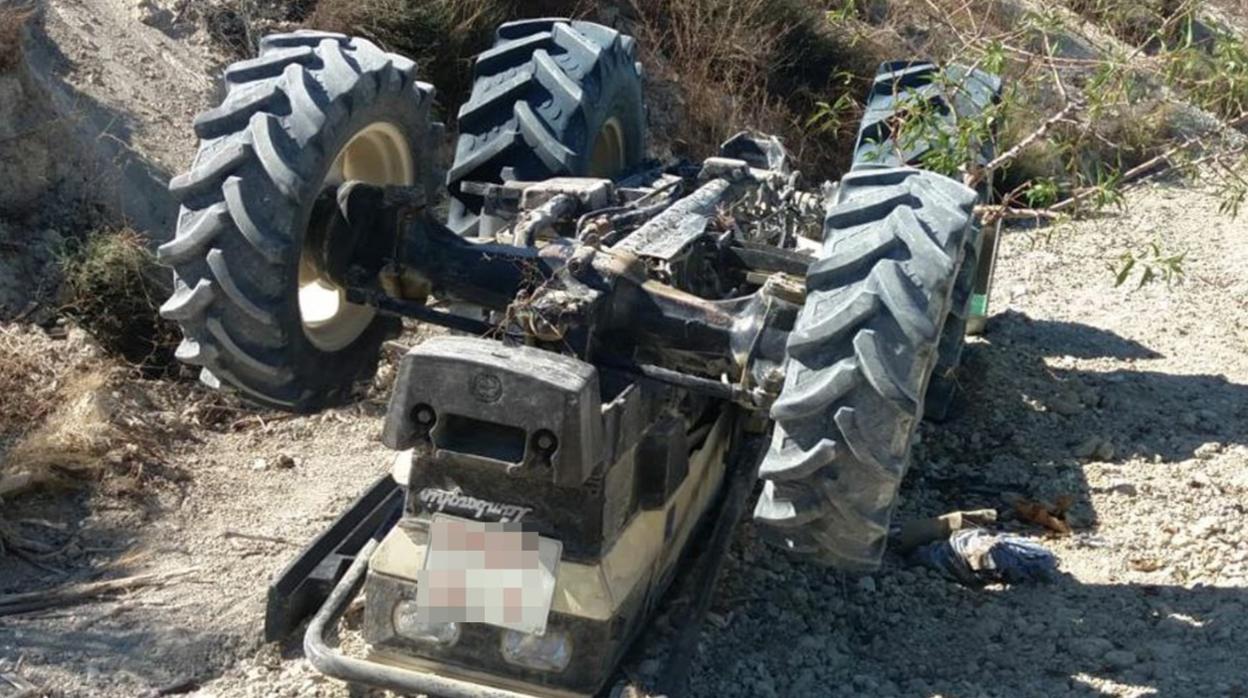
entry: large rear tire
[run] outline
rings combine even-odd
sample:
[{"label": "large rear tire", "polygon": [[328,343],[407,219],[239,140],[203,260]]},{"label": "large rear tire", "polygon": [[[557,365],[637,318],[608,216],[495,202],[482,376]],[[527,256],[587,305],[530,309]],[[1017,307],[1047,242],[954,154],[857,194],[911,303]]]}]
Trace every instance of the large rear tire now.
[{"label": "large rear tire", "polygon": [[590,176],[613,178],[638,165],[645,156],[645,116],[642,98],[642,70],[636,59],[636,40],[600,24],[562,19],[535,19],[507,23],[498,29],[495,45],[476,59],[475,81],[469,101],[460,108],[456,156],[446,178],[451,199],[448,226],[463,235],[476,236],[483,198],[463,191],[463,182],[541,181],[556,176]]},{"label": "large rear tire", "polygon": [[755,508],[755,520],[765,538],[791,551],[845,570],[863,572],[877,568],[882,557],[898,487],[907,468],[913,436],[924,409],[925,394],[937,359],[939,338],[951,308],[953,291],[971,232],[975,191],[941,175],[910,168],[870,168],[851,172],[842,179],[836,203],[827,214],[823,249],[807,276],[807,299],[789,339],[785,384],[770,414],[776,422],[773,441],[760,470],[765,486]]},{"label": "large rear tire", "polygon": [[436,190],[428,161],[433,151],[429,113],[433,89],[415,79],[415,63],[360,39],[331,33],[302,31],[265,37],[259,57],[233,64],[225,72],[227,91],[223,104],[198,116],[194,126],[201,145],[190,171],[173,179],[169,186],[181,203],[176,236],[158,250],[159,260],[174,269],[175,293],[161,308],[162,316],[179,322],[185,337],[176,354],[182,361],[202,367],[202,378],[211,385],[229,384],[264,405],[304,412],[349,400],[355,385],[375,372],[380,344],[397,326],[368,309],[346,303],[342,290],[329,281],[304,248],[304,238],[314,204],[325,185],[349,180],[424,187],[431,198]]}]

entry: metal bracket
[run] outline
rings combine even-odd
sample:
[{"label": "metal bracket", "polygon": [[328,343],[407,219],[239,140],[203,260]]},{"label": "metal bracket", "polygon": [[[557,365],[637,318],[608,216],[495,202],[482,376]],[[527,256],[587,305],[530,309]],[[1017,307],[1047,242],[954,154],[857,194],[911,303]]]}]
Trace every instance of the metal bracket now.
[{"label": "metal bracket", "polygon": [[981,335],[986,327],[988,308],[999,245],[999,239],[1003,221],[999,221],[993,226],[983,230],[975,280],[973,284],[967,320],[966,331],[968,335]]},{"label": "metal bracket", "polygon": [[375,483],[327,529],[309,544],[296,558],[274,577],[268,589],[265,623],[265,639],[270,642],[282,640],[320,607],[364,546],[379,533],[388,530],[399,520],[405,494],[388,473]]}]

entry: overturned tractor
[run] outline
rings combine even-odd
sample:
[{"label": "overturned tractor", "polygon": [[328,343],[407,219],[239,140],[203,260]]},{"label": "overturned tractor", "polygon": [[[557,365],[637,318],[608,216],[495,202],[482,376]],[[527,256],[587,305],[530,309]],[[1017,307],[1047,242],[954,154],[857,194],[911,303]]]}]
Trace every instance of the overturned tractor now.
[{"label": "overturned tractor", "polygon": [[[455,696],[590,695],[602,689],[699,538],[710,581],[730,532],[762,481],[752,515],[762,536],[797,555],[852,571],[872,570],[883,556],[893,505],[919,419],[946,409],[971,307],[985,298],[992,257],[973,218],[976,191],[919,167],[923,143],[899,143],[892,131],[901,94],[935,103],[948,118],[983,109],[997,98],[998,81],[981,73],[914,63],[886,64],[874,82],[852,172],[819,190],[807,190],[776,139],[741,133],[704,163],[659,164],[645,159],[642,72],[631,37],[592,23],[548,19],[508,23],[476,64],[476,85],[459,115],[458,147],[443,188],[433,161],[442,128],[431,121],[432,87],[416,80],[414,63],[361,39],[312,31],[269,36],[259,57],[229,67],[225,102],[195,119],[201,147],[191,170],[171,185],[182,203],[177,237],[159,251],[175,273],[176,291],[161,311],[184,328],[180,359],[202,367],[206,383],[231,387],[266,405],[306,412],[346,401],[375,370],[382,342],[398,333],[401,317],[449,329],[411,348],[402,359],[382,438],[397,454],[391,471],[281,575],[270,590],[269,636],[279,638],[312,614],[304,645],[315,666],[339,678],[405,692]],[[363,657],[332,648],[325,638],[360,589],[366,590]]]}]

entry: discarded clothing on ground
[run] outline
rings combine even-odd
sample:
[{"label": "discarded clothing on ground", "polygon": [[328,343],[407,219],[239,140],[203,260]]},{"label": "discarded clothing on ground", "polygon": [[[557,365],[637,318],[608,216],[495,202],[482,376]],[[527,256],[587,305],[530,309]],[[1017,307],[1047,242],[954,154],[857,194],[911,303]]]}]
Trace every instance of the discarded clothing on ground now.
[{"label": "discarded clothing on ground", "polygon": [[994,534],[982,529],[968,529],[953,532],[947,539],[929,544],[915,550],[914,557],[921,563],[940,571],[964,584],[978,586],[993,583],[1014,584],[1051,581],[1057,576],[1058,561],[1054,553],[1035,543],[1018,537],[1004,534]]}]

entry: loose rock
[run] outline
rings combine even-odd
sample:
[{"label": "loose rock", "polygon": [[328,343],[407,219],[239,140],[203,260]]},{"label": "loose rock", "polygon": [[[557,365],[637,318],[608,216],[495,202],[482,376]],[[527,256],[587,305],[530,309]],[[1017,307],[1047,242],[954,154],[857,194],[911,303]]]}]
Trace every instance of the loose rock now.
[{"label": "loose rock", "polygon": [[1093,436],[1087,438],[1076,446],[1073,452],[1076,457],[1081,458],[1091,458],[1096,452],[1100,446],[1102,439],[1098,436]]},{"label": "loose rock", "polygon": [[1113,459],[1115,453],[1115,449],[1111,441],[1107,439],[1102,439],[1100,444],[1095,448],[1093,455],[1097,460],[1106,461]]},{"label": "loose rock", "polygon": [[1085,638],[1077,638],[1069,643],[1069,647],[1070,651],[1079,656],[1089,659],[1100,659],[1113,650],[1113,643],[1104,638],[1096,637],[1089,637]]},{"label": "loose rock", "polygon": [[1222,452],[1223,448],[1222,444],[1218,442],[1206,442],[1195,449],[1194,454],[1195,457],[1203,460],[1207,460]]}]

